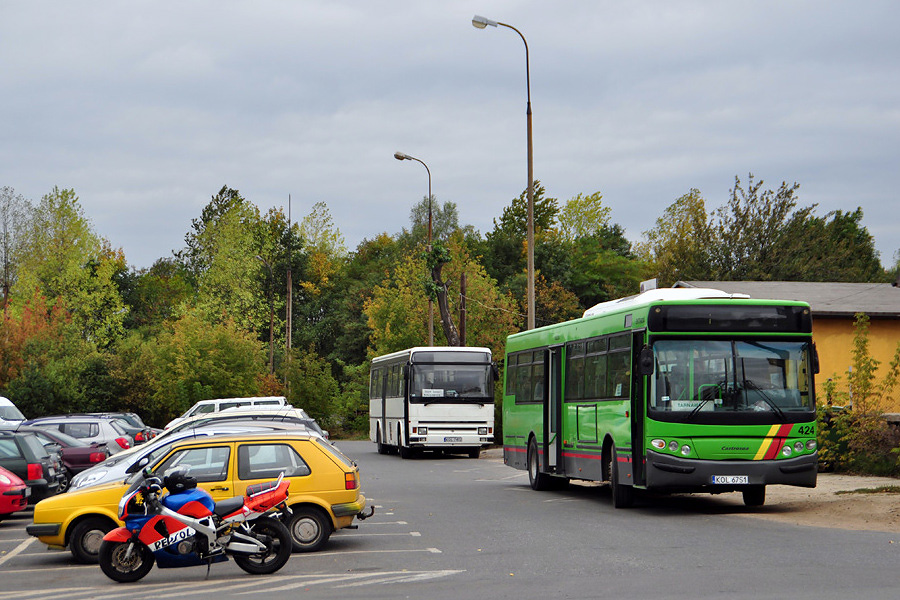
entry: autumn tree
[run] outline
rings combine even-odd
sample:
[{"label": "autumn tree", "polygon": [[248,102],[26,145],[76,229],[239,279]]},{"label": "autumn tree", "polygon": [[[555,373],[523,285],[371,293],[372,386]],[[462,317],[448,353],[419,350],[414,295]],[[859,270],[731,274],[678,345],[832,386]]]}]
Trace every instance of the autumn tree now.
[{"label": "autumn tree", "polygon": [[24,241],[23,237],[30,205],[21,194],[16,194],[13,188],[6,186],[0,188],[0,277],[2,281],[0,285],[0,307],[5,306],[9,297],[10,289],[15,282],[18,263]]},{"label": "autumn tree", "polygon": [[679,280],[707,279],[712,273],[713,236],[713,227],[706,209],[704,200],[699,190],[693,189],[667,207],[653,229],[644,232],[645,242],[638,245],[638,254],[654,267],[661,285],[669,286]]}]

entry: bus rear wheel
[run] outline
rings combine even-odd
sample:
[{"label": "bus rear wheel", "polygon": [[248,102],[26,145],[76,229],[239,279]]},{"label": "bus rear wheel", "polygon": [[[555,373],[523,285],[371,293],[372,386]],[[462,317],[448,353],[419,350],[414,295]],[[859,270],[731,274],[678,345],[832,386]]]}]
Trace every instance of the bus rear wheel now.
[{"label": "bus rear wheel", "polygon": [[762,506],[765,502],[765,485],[754,485],[742,490],[743,501],[746,506]]},{"label": "bus rear wheel", "polygon": [[382,442],[381,432],[379,428],[376,433],[376,448],[378,454],[385,455],[389,453],[387,446]]}]

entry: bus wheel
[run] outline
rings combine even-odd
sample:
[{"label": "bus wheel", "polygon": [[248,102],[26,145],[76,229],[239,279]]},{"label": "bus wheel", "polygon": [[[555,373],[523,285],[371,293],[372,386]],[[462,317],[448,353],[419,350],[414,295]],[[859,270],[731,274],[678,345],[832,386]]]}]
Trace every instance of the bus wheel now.
[{"label": "bus wheel", "polygon": [[376,435],[376,443],[377,453],[383,455],[388,454],[388,449],[382,441],[380,428],[378,429]]},{"label": "bus wheel", "polygon": [[410,459],[414,457],[415,453],[413,449],[409,447],[404,446],[400,445],[399,448],[399,454],[402,459]]},{"label": "bus wheel", "polygon": [[619,483],[619,468],[616,449],[613,448],[611,460],[610,477],[610,485],[612,496],[613,506],[616,508],[626,508],[632,505],[634,500],[634,487]]},{"label": "bus wheel", "polygon": [[469,458],[477,459],[480,457],[481,449],[480,447],[476,447],[468,450],[468,454]]},{"label": "bus wheel", "polygon": [[533,490],[539,491],[549,489],[550,486],[549,475],[540,472],[540,466],[537,445],[533,438],[528,446],[527,457],[527,467],[530,484]]},{"label": "bus wheel", "polygon": [[762,506],[765,502],[765,485],[755,485],[748,487],[742,491],[744,506]]}]

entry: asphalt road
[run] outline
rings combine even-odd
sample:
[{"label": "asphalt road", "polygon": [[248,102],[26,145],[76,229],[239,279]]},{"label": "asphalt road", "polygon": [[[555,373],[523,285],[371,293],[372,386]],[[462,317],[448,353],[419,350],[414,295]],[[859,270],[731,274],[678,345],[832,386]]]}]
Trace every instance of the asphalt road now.
[{"label": "asphalt road", "polygon": [[378,455],[369,442],[338,442],[339,446],[361,466],[363,491],[377,508],[375,516],[359,525],[359,529],[336,533],[323,553],[293,555],[287,566],[272,576],[248,576],[231,562],[212,566],[208,580],[205,567],[163,570],[155,568],[141,583],[126,585],[112,583],[94,566],[76,565],[68,552],[49,551],[23,533],[28,514],[0,523],[0,600],[64,597],[68,600],[115,598],[192,598],[215,593],[218,598],[247,598],[264,593],[266,598],[409,598],[435,600],[467,598],[630,598],[827,599],[900,597],[900,541],[895,534],[793,526],[735,515],[748,509],[707,496],[679,496],[643,499],[631,510],[613,510],[606,486],[574,485],[564,492],[532,492],[525,473],[505,467],[495,450],[478,460],[461,457],[426,457],[410,460]]}]

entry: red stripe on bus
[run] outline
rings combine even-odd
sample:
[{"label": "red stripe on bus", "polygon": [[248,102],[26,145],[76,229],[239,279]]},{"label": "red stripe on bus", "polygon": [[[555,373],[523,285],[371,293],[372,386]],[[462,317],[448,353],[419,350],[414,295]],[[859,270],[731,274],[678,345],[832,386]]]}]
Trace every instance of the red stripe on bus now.
[{"label": "red stripe on bus", "polygon": [[783,447],[787,437],[789,434],[793,426],[792,424],[787,424],[780,426],[773,441],[764,457],[767,460],[772,460],[776,458]]}]

